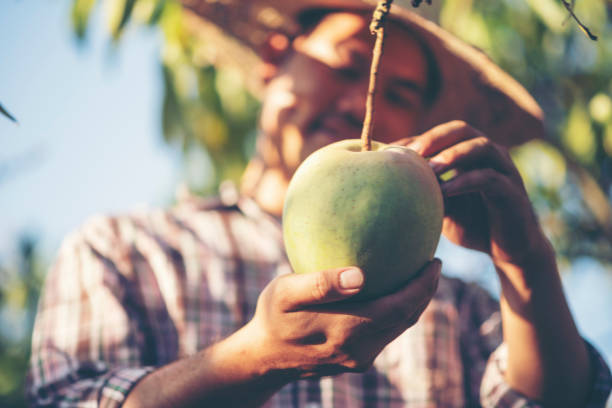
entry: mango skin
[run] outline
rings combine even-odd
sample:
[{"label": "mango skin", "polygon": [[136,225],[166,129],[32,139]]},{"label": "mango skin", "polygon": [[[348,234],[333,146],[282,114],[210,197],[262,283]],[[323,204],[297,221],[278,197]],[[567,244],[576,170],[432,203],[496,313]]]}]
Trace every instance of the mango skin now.
[{"label": "mango skin", "polygon": [[361,140],[349,139],[328,145],[311,154],[296,171],[289,185],[285,201],[282,220],[285,247],[291,265],[295,273],[307,273],[348,266],[359,266],[365,274],[364,288],[353,299],[368,299],[392,292],[410,280],[433,256],[440,238],[444,213],[442,193],[435,175],[426,160],[408,148],[372,142],[372,151],[361,152]]}]

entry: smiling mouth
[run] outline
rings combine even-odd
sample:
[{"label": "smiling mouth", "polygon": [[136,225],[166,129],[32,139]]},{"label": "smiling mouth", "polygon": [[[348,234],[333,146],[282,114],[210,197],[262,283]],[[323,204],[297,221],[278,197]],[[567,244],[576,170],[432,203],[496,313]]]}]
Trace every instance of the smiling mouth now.
[{"label": "smiling mouth", "polygon": [[351,114],[332,113],[334,114],[326,114],[314,123],[311,129],[312,132],[323,132],[328,134],[332,137],[339,140],[343,139],[359,137],[362,125],[361,121],[356,119]]}]

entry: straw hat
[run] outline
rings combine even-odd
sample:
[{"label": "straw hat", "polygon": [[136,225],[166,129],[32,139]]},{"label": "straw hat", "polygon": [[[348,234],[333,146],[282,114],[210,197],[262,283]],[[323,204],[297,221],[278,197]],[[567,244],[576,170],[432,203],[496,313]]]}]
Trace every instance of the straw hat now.
[{"label": "straw hat", "polygon": [[[497,66],[482,52],[463,42],[430,21],[394,3],[389,17],[411,29],[430,47],[436,60],[440,74],[441,84],[439,95],[419,125],[421,131],[450,120],[461,119],[478,129],[497,142],[507,146],[514,146],[531,139],[544,137],[543,113],[537,103],[520,84]],[[296,19],[301,13],[310,9],[321,8],[353,10],[374,9],[376,0],[249,0],[181,0],[188,13],[188,19],[206,33],[221,32],[223,36],[215,35],[218,45],[218,57],[222,60],[235,60],[236,64],[251,69],[257,58],[256,51],[271,32],[276,31],[292,36],[298,35],[301,29]],[[228,34],[237,41],[217,41]]]}]

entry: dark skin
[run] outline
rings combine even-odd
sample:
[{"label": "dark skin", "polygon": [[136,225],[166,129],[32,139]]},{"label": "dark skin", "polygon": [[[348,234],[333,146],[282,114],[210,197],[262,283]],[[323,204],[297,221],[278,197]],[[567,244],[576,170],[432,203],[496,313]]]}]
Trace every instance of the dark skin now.
[{"label": "dark skin", "polygon": [[522,180],[506,149],[494,143],[480,132],[460,120],[440,125],[417,137],[402,140],[397,143],[410,147],[429,159],[429,163],[437,176],[454,169],[458,174],[441,185],[446,207],[443,229],[443,235],[456,244],[489,254],[495,266],[502,288],[500,303],[505,342],[508,347],[508,366],[506,377],[509,384],[521,393],[544,402],[549,406],[581,406],[586,399],[590,382],[588,357],[585,346],[576,328],[564,297],[553,250],[541,229],[524,187]]},{"label": "dark skin", "polygon": [[446,210],[443,229],[445,237],[456,244],[489,254],[493,259],[517,264],[522,262],[526,248],[531,248],[541,243],[544,238],[535,214],[530,203],[521,178],[506,149],[494,143],[480,132],[460,120],[441,125],[420,136],[398,142],[415,150],[423,156],[429,158],[430,165],[437,176],[454,169],[458,175],[448,181],[440,183],[445,198]]},{"label": "dark skin", "polygon": [[287,383],[303,378],[338,374],[344,372],[361,372],[367,370],[383,347],[415,323],[435,292],[441,268],[440,261],[434,260],[410,283],[392,294],[367,302],[347,304],[340,302],[359,292],[363,280],[360,269],[354,269],[354,275],[348,279],[342,277],[347,268],[343,268],[302,275],[294,274],[281,276],[270,282],[259,297],[255,315],[249,323],[227,338],[194,355],[165,366],[144,378],[129,394],[124,407],[191,407],[210,406],[257,407]]},{"label": "dark skin", "polygon": [[[408,146],[427,158],[438,176],[451,168],[459,174],[441,185],[447,207],[442,232],[451,242],[490,254],[502,286],[501,306],[503,330],[508,348],[507,382],[516,390],[551,407],[580,406],[586,401],[590,383],[588,356],[564,298],[552,248],[542,232],[519,175],[506,150],[463,122],[447,122],[417,137],[401,138],[413,132],[419,110],[424,109],[419,92],[425,85],[424,59],[408,32],[392,25],[381,72],[375,129],[384,129],[384,142]],[[158,369],[138,383],[128,395],[125,407],[258,406],[286,384],[300,378],[366,370],[386,345],[414,324],[434,294],[442,265],[436,260],[425,266],[418,277],[394,293],[366,302],[347,305],[341,301],[359,292],[363,279],[359,269],[343,268],[305,275],[288,275],[273,279],[261,294],[253,320],[227,338],[193,355]],[[243,191],[270,214],[279,217],[289,179],[305,155],[317,148],[340,139],[359,137],[360,128],[353,125],[354,117],[363,117],[363,103],[367,86],[368,64],[360,64],[358,55],[372,48],[367,16],[354,13],[331,13],[312,31],[291,42],[271,39],[265,72],[267,91],[260,125],[262,133],[258,142],[258,153],[247,169]],[[392,93],[401,82],[411,84],[399,96]],[[400,63],[409,55],[412,64]],[[383,70],[385,63],[394,69]]]}]

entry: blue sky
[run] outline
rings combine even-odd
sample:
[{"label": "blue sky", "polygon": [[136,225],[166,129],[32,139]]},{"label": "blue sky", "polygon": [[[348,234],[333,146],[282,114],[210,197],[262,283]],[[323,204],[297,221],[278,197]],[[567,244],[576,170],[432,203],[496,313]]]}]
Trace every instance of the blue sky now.
[{"label": "blue sky", "polygon": [[160,120],[162,84],[159,65],[160,35],[155,30],[138,27],[128,29],[118,48],[113,50],[100,11],[93,17],[87,44],[77,44],[70,28],[70,0],[25,1],[3,0],[0,23],[0,103],[19,119],[18,127],[5,119],[0,119],[0,165],[9,166],[9,173],[0,177],[0,261],[11,254],[16,236],[25,231],[33,231],[41,236],[45,254],[54,254],[62,236],[75,228],[93,213],[123,211],[144,204],[163,204],[172,198],[174,188],[181,176],[179,153],[162,142]]},{"label": "blue sky", "polygon": [[[14,170],[4,175],[0,172],[0,264],[13,262],[17,236],[30,230],[40,237],[43,253],[48,260],[52,259],[63,237],[93,214],[123,212],[137,207],[165,205],[172,199],[175,188],[183,176],[179,151],[168,146],[162,141],[160,120],[162,85],[159,58],[161,37],[155,30],[136,27],[129,27],[117,49],[113,50],[99,11],[94,15],[86,45],[78,46],[69,24],[70,0],[3,0],[0,15],[0,102],[19,119],[19,126],[0,117],[0,168],[7,165]],[[612,309],[612,275],[593,260],[584,259],[577,262],[565,273],[565,287],[579,328],[604,351],[609,361],[612,357],[612,323],[608,312]],[[447,271],[494,288],[496,284],[493,270],[486,257],[470,255],[444,242],[441,250]],[[581,272],[572,275],[571,269]]]}]

